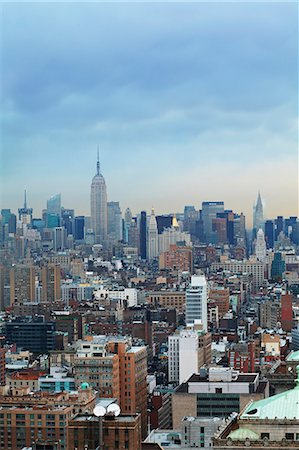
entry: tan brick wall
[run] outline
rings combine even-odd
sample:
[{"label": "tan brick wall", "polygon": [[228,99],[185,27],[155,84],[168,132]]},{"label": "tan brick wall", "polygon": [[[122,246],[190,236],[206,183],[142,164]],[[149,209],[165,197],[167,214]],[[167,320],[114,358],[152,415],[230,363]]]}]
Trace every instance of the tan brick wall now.
[{"label": "tan brick wall", "polygon": [[197,398],[196,394],[172,393],[172,406],[173,428],[176,430],[181,428],[181,422],[184,416],[190,416],[197,417]]}]

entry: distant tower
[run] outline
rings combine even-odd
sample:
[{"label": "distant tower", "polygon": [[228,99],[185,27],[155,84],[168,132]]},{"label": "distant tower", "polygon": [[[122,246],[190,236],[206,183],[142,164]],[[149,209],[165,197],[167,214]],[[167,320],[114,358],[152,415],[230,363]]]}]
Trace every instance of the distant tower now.
[{"label": "distant tower", "polygon": [[258,192],[258,196],[256,202],[256,203],[253,209],[253,227],[254,235],[256,235],[256,234],[259,229],[260,228],[264,229],[264,221],[263,206],[260,194],[260,192]]},{"label": "distant tower", "polygon": [[145,260],[147,256],[147,218],[146,211],[141,211],[139,226],[139,252],[141,259]]},{"label": "distant tower", "polygon": [[259,228],[258,233],[257,231],[257,236],[255,248],[255,253],[258,260],[262,262],[265,262],[266,254],[266,243],[264,233],[262,229],[263,228]]},{"label": "distant tower", "polygon": [[107,213],[107,193],[105,180],[103,176],[100,171],[99,154],[98,151],[97,160],[97,171],[95,176],[93,177],[91,185],[91,195],[90,199],[91,211],[91,223],[95,236],[95,243],[105,244],[107,240],[107,222],[108,218]]},{"label": "distant tower", "polygon": [[24,192],[24,207],[18,209],[19,219],[23,224],[30,225],[32,221],[32,219],[33,209],[27,207],[27,203],[26,190]]},{"label": "distant tower", "polygon": [[133,217],[130,208],[126,208],[124,216],[124,239],[125,243],[128,243],[129,241],[129,234],[132,223],[132,219]]},{"label": "distant tower", "polygon": [[50,199],[47,200],[47,213],[50,214],[55,214],[59,216],[61,215],[61,193],[53,195]]},{"label": "distant tower", "polygon": [[148,260],[150,261],[154,258],[158,256],[158,230],[157,223],[154,211],[154,209],[152,209],[152,210],[149,222],[148,231]]}]

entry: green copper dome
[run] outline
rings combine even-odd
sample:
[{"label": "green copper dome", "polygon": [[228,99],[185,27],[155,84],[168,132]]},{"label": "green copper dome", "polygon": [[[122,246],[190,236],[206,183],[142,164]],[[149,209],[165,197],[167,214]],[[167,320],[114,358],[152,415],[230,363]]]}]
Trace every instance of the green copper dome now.
[{"label": "green copper dome", "polygon": [[82,390],[85,390],[89,388],[89,386],[90,388],[89,383],[85,382],[83,382],[80,387]]},{"label": "green copper dome", "polygon": [[299,419],[299,365],[296,368],[297,375],[296,386],[295,388],[270,397],[265,399],[254,402],[248,405],[245,410],[241,415],[241,419],[277,419],[281,420],[285,419],[290,420]]}]

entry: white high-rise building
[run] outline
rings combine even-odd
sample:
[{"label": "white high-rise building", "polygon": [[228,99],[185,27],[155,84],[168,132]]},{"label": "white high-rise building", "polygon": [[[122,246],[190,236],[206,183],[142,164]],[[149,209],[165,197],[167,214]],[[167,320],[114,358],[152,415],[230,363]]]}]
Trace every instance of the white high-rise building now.
[{"label": "white high-rise building", "polygon": [[198,350],[199,346],[198,341],[198,335],[196,331],[192,330],[183,330],[178,333],[168,337],[168,359],[169,381],[172,382],[177,382],[180,384],[187,380],[193,373],[198,373]]},{"label": "white high-rise building", "polygon": [[207,284],[206,279],[204,275],[193,275],[191,278],[191,283],[189,287],[186,291],[186,325],[201,323],[203,330],[207,332]]},{"label": "white high-rise building", "polygon": [[91,203],[91,224],[95,237],[95,243],[105,244],[107,240],[107,218],[108,220],[107,211],[107,192],[105,180],[103,176],[100,172],[99,154],[98,153],[97,164],[97,174],[93,177],[91,187],[91,195],[90,199]]},{"label": "white high-rise building", "polygon": [[154,258],[158,256],[158,230],[157,223],[154,211],[154,209],[152,209],[148,227],[148,260],[150,261]]},{"label": "white high-rise building", "polygon": [[266,256],[266,243],[264,233],[262,229],[263,228],[259,228],[258,233],[257,231],[257,236],[255,248],[255,253],[258,260],[262,262],[265,262]]}]

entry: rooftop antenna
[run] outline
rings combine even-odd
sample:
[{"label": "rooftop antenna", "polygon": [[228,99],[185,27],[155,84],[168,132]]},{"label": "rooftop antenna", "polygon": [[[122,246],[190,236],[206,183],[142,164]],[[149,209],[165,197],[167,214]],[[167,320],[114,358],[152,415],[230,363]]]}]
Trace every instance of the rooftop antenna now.
[{"label": "rooftop antenna", "polygon": [[26,191],[26,190],[25,188],[24,193],[24,207],[26,210],[27,206]]},{"label": "rooftop antenna", "polygon": [[100,169],[99,154],[99,145],[97,148],[97,175],[101,174],[100,173]]}]

